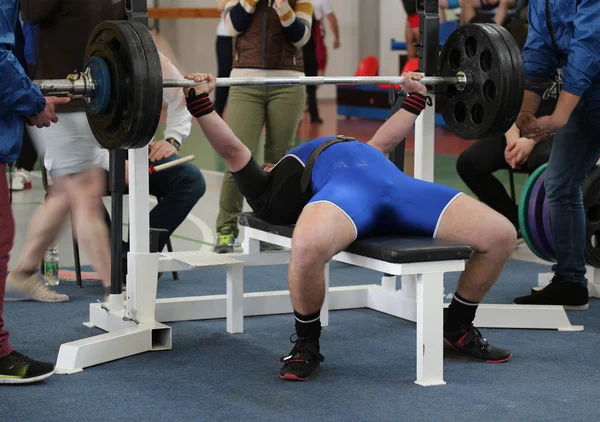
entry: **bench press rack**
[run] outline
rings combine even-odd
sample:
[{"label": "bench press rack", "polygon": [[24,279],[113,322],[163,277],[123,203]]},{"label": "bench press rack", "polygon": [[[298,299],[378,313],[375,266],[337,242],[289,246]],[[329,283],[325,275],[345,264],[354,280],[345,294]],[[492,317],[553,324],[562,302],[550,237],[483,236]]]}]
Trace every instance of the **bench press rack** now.
[{"label": "bench press rack", "polygon": [[[287,313],[292,311],[288,291],[243,294],[243,266],[283,264],[289,262],[289,252],[259,252],[259,242],[263,241],[290,248],[292,228],[269,226],[247,214],[240,216],[245,226],[244,253],[224,256],[199,252],[149,253],[148,148],[129,149],[130,251],[128,256],[127,299],[121,292],[121,279],[113,274],[113,284],[108,302],[90,304],[90,321],[85,324],[103,329],[106,333],[61,345],[56,365],[57,373],[76,373],[87,367],[153,350],[168,350],[172,347],[171,328],[162,322],[226,317],[228,333],[243,332],[243,316]],[[381,285],[328,288],[322,315],[322,325],[329,325],[328,311],[336,309],[372,308],[395,316],[417,322],[417,383],[421,385],[443,385],[442,325],[443,317],[443,275],[447,272],[462,271],[470,250],[464,246],[447,244],[431,239],[366,239],[355,243],[347,250],[335,256],[334,260],[383,272]],[[480,305],[475,324],[481,327],[506,328],[536,328],[575,331],[584,327],[571,325],[562,306]],[[227,269],[225,295],[156,299],[157,272],[193,270],[205,267],[223,267]],[[415,177],[433,182],[434,164],[434,97],[433,104],[422,112],[416,123],[415,136]],[[422,43],[419,47],[421,69],[436,74],[439,31],[437,0],[424,0],[419,7]],[[125,0],[129,18],[147,23],[147,0]],[[397,289],[395,276],[402,276],[402,289]],[[325,282],[329,283],[329,266],[327,266]],[[398,150],[397,157],[404,157],[403,151]],[[119,252],[120,245],[112,245]]]}]

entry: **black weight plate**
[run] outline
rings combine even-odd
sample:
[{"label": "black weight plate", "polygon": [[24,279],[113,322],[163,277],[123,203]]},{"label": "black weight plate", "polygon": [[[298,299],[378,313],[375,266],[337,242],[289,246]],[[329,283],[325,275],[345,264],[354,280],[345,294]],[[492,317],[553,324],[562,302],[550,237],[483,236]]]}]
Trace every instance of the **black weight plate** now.
[{"label": "black weight plate", "polygon": [[144,107],[140,114],[141,127],[140,125],[141,132],[131,140],[129,148],[141,148],[147,145],[146,139],[152,139],[156,132],[160,120],[163,98],[163,78],[159,54],[150,31],[141,22],[130,21],[129,24],[140,40],[143,50],[147,67],[148,84],[145,90],[145,94]]},{"label": "black weight plate", "polygon": [[594,167],[588,175],[582,187],[582,189],[586,219],[586,236],[585,257],[588,264],[600,269],[600,168]]},{"label": "black weight plate", "polygon": [[441,111],[445,121],[452,132],[466,139],[475,139],[502,134],[509,129],[516,118],[520,106],[514,105],[522,100],[524,83],[523,61],[519,59],[520,52],[518,46],[510,34],[503,28],[496,25],[484,24],[467,24],[460,27],[452,33],[444,45],[440,59],[440,76],[455,76],[457,72],[462,71],[466,74],[469,82],[463,91],[459,91],[453,86],[448,86],[447,92],[440,96]]},{"label": "black weight plate", "polygon": [[492,24],[487,27],[495,30],[504,38],[511,55],[513,69],[521,69],[521,77],[513,77],[508,80],[511,85],[509,89],[511,93],[507,98],[506,110],[515,110],[514,114],[506,113],[498,114],[498,127],[494,132],[504,134],[510,128],[515,121],[522,104],[525,86],[524,65],[521,51],[512,34],[505,28],[499,25]]},{"label": "black weight plate", "polygon": [[99,143],[107,149],[128,148],[148,144],[152,138],[156,127],[148,128],[148,113],[160,113],[160,103],[158,108],[147,100],[157,95],[149,91],[151,87],[144,47],[133,27],[127,21],[106,21],[97,26],[91,34],[86,51],[84,62],[93,56],[99,56],[106,62],[111,78],[111,96],[109,105],[105,113],[97,114],[92,114],[89,109],[87,115],[91,129]]}]

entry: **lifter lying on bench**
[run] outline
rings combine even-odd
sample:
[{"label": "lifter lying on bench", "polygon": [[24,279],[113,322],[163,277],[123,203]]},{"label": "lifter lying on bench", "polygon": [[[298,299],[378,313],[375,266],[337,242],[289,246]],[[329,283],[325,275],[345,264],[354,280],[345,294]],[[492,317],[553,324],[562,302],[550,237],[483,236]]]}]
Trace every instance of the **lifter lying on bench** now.
[{"label": "lifter lying on bench", "polygon": [[280,374],[283,379],[306,380],[325,358],[320,354],[319,341],[321,326],[319,316],[324,297],[324,269],[327,262],[357,239],[378,234],[423,235],[470,246],[474,252],[461,275],[456,293],[448,309],[444,326],[445,352],[486,362],[504,362],[512,357],[511,351],[491,346],[473,326],[477,306],[496,280],[509,258],[516,243],[515,228],[506,218],[480,202],[451,188],[415,179],[404,174],[385,156],[412,131],[416,118],[426,105],[426,87],[419,82],[419,75],[406,72],[404,88],[409,93],[400,110],[385,123],[367,144],[345,137],[319,138],[294,148],[275,165],[262,169],[251,156],[251,152],[235,135],[214,110],[207,94],[215,88],[214,77],[204,74],[191,74],[185,78],[207,82],[186,91],[188,110],[197,120],[215,151],[223,158],[237,185],[257,217],[271,224],[287,225],[296,223],[293,234],[288,278],[291,301],[294,310],[297,339],[291,352],[284,359]]}]

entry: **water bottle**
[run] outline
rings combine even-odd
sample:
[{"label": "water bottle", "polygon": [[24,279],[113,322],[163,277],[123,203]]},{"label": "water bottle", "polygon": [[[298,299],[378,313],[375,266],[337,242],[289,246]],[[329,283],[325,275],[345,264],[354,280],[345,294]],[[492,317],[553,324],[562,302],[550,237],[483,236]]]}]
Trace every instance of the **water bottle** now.
[{"label": "water bottle", "polygon": [[55,286],[59,284],[59,262],[58,249],[57,245],[52,245],[48,247],[45,253],[44,260],[44,280],[46,285],[51,286]]}]

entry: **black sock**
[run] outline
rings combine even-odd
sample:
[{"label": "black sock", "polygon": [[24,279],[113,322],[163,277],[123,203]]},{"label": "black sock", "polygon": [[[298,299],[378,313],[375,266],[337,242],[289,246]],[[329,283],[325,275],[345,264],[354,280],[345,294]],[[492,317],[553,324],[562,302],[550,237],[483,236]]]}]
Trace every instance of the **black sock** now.
[{"label": "black sock", "polygon": [[470,301],[463,298],[457,293],[455,293],[452,301],[447,310],[445,323],[444,326],[444,331],[447,333],[453,333],[459,331],[463,326],[471,324],[475,318],[476,311],[479,303]]},{"label": "black sock", "polygon": [[306,338],[318,340],[320,336],[321,328],[320,315],[320,311],[309,315],[302,315],[294,310],[294,312],[296,333],[299,338]]}]

